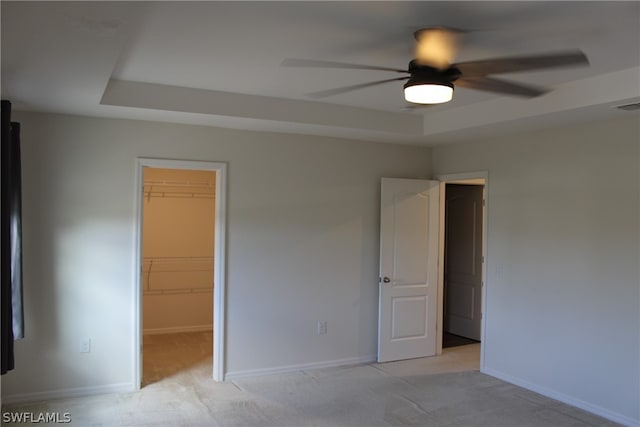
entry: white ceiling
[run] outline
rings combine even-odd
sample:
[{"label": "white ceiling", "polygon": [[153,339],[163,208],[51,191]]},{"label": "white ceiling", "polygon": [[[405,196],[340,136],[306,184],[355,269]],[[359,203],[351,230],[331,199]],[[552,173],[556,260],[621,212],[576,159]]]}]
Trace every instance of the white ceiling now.
[{"label": "white ceiling", "polygon": [[[506,132],[637,113],[623,112],[612,107],[640,101],[640,2],[272,2],[2,2],[2,97],[13,101],[15,109],[199,124],[244,129],[336,136],[378,141],[431,145]],[[590,67],[505,75],[509,79],[553,88],[553,92],[534,99],[515,98],[458,88],[451,104],[409,111],[403,110],[402,81],[317,100],[305,97],[305,93],[392,77],[391,72],[289,68],[279,66],[284,58],[305,58],[404,68],[411,58],[412,31],[427,26],[443,26],[470,30],[455,61],[581,49],[590,59]]]}]

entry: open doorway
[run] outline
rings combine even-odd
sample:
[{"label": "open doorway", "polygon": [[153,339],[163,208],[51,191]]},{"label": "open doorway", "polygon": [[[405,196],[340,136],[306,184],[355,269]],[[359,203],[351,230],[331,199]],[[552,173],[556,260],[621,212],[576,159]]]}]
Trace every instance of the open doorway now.
[{"label": "open doorway", "polygon": [[443,287],[444,292],[443,311],[443,348],[455,347],[480,342],[481,338],[482,296],[482,267],[483,215],[484,183],[479,183],[446,183],[445,188],[444,282]]},{"label": "open doorway", "polygon": [[[441,182],[441,226],[439,294],[439,316],[441,349],[481,343],[483,330],[486,235],[486,214],[487,178],[486,173],[478,173],[447,175],[438,177]],[[480,354],[482,360],[483,345],[481,344]]]},{"label": "open doorway", "polygon": [[142,323],[143,327],[142,348],[142,387],[173,376],[187,369],[198,367],[199,371],[211,373],[213,317],[215,209],[216,171],[143,167],[142,234]]},{"label": "open doorway", "polygon": [[[479,322],[479,344],[477,334],[471,337],[475,345],[467,346],[469,361],[483,366],[483,345],[485,301],[483,285],[486,281],[484,262],[486,251],[486,206],[488,179],[486,172],[437,176],[435,180],[383,178],[381,184],[380,259],[378,331],[378,363],[413,358],[419,358],[443,354],[444,306],[446,190],[447,184],[480,186],[482,197],[474,202],[476,211],[464,211],[463,218],[473,218],[471,224],[464,227],[482,232],[471,236],[468,241],[475,242],[473,246],[463,245],[463,249],[473,254],[474,263],[470,268],[474,275],[482,278],[479,286],[471,292],[457,289],[468,304],[458,310],[458,317],[468,317]],[[447,325],[461,323],[456,319],[452,320],[451,305],[447,311]],[[463,304],[450,299],[454,297],[450,297],[449,303]],[[459,263],[469,263],[469,259],[464,259]],[[466,285],[458,282],[458,286]]]},{"label": "open doorway", "polygon": [[144,159],[139,159],[137,195],[138,267],[136,313],[136,333],[134,337],[134,374],[139,388],[174,375],[188,368],[219,381],[223,379],[224,332],[225,256],[224,248],[225,220],[225,192],[226,166],[221,163]]}]

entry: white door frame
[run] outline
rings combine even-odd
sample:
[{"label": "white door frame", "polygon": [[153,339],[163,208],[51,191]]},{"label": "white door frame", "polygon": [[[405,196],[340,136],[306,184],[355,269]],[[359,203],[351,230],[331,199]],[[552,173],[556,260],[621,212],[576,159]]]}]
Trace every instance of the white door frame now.
[{"label": "white door frame", "polygon": [[142,364],[141,354],[142,334],[142,290],[140,273],[142,260],[142,225],[143,171],[144,167],[216,171],[215,206],[214,276],[213,309],[213,380],[223,382],[225,373],[224,352],[225,336],[226,254],[226,212],[227,164],[222,162],[214,162],[147,158],[136,158],[135,195],[135,239],[133,313],[133,376],[135,389],[139,390],[141,386]]},{"label": "white door frame", "polygon": [[489,175],[487,171],[437,175],[435,179],[440,181],[440,219],[438,281],[438,302],[437,325],[436,338],[437,336],[436,350],[438,355],[442,354],[443,310],[444,312],[444,264],[445,250],[444,246],[445,230],[445,207],[446,183],[456,183],[460,184],[469,183],[475,183],[472,181],[482,180],[484,186],[483,197],[485,201],[483,212],[482,241],[482,254],[484,261],[482,264],[482,285],[481,296],[482,304],[481,337],[480,366],[481,372],[484,368],[484,357],[487,344],[486,341],[486,306],[487,272],[487,226]]}]

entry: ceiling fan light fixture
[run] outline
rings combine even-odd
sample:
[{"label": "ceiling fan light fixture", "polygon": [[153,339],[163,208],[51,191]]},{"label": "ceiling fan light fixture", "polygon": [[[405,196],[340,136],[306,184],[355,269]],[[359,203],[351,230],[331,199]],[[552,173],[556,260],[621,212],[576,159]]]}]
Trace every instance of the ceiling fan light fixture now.
[{"label": "ceiling fan light fixture", "polygon": [[448,102],[452,99],[454,87],[452,83],[448,82],[429,82],[413,81],[411,80],[404,85],[404,95],[407,102],[419,104],[436,104]]}]

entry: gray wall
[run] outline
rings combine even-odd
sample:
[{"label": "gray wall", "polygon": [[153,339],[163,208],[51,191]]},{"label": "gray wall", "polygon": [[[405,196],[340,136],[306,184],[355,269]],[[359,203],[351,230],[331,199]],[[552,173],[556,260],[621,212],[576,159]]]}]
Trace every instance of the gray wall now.
[{"label": "gray wall", "polygon": [[487,372],[605,414],[639,421],[640,352],[639,343],[640,310],[639,243],[639,163],[640,125],[636,114],[628,119],[589,124],[584,126],[536,132],[459,145],[433,148],[432,157],[433,173],[440,174],[485,170],[489,172],[486,337],[485,368]]},{"label": "gray wall", "polygon": [[[24,194],[24,266],[27,337],[16,344],[17,368],[2,380],[4,397],[28,394],[30,398],[47,396],[46,392],[97,392],[132,387],[132,332],[134,280],[134,181],[136,156],[157,157],[228,162],[228,248],[227,373],[337,360],[369,358],[376,353],[377,335],[379,192],[381,176],[428,177],[429,149],[314,137],[234,131],[203,127],[28,113],[13,116],[22,123]],[[79,354],[81,338],[92,338],[92,353]],[[316,336],[316,321],[328,320],[328,334]]]},{"label": "gray wall", "polygon": [[[229,161],[227,371],[234,373],[311,363],[365,359],[376,352],[379,186],[380,176],[416,178],[448,173],[489,170],[486,339],[485,370],[492,374],[620,420],[639,421],[640,231],[639,126],[636,117],[430,149],[323,138],[235,131],[203,127],[28,113],[14,116],[23,124],[25,291],[27,339],[16,343],[18,368],[2,378],[3,396],[41,398],[52,392],[83,394],[132,387],[132,335],[134,268],[134,177],[136,156]],[[92,353],[79,354],[80,340],[92,337]],[[315,335],[316,321],[328,320],[328,335]]]}]

